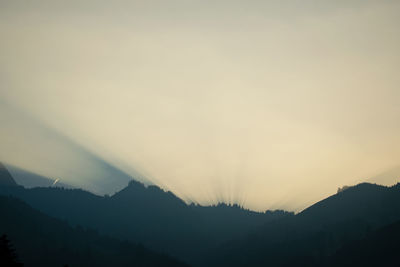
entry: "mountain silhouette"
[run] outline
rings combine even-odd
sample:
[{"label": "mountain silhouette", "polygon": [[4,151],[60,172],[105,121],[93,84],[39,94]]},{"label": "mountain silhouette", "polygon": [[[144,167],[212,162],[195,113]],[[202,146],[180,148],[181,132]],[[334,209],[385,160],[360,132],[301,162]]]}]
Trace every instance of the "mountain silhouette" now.
[{"label": "mountain silhouette", "polygon": [[400,220],[394,223],[378,229],[369,233],[365,238],[349,242],[344,245],[331,257],[326,262],[326,266],[399,266],[399,251],[400,229]]},{"label": "mountain silhouette", "polygon": [[292,213],[280,211],[262,213],[246,210],[236,205],[231,206],[223,204],[207,207],[196,205],[188,205],[172,193],[163,190],[156,186],[147,186],[132,180],[127,187],[111,196],[98,196],[80,189],[69,189],[46,187],[42,187],[27,189],[21,186],[0,186],[0,195],[11,195],[21,199],[33,207],[49,215],[69,222],[73,225],[80,225],[96,229],[103,233],[119,238],[142,243],[148,247],[168,254],[193,264],[200,262],[210,251],[229,240],[246,235],[252,229],[269,221],[288,216],[293,216]]},{"label": "mountain silhouette", "polygon": [[189,205],[173,194],[153,185],[148,186],[133,180],[125,188],[111,196],[99,196],[80,189],[69,189],[49,187],[25,188],[21,186],[0,185],[0,195],[10,195],[21,199],[33,207],[48,215],[67,221],[74,226],[81,225],[119,239],[126,239],[132,242],[139,242],[152,249],[175,257],[196,266],[329,266],[347,257],[345,253],[354,241],[365,239],[379,229],[400,220],[400,184],[389,187],[366,183],[344,188],[336,194],[318,202],[297,214],[281,211],[256,212],[244,209],[237,205],[220,204],[211,206]]},{"label": "mountain silhouette", "polygon": [[0,162],[0,186],[17,186],[17,184],[5,166]]},{"label": "mountain silhouette", "polygon": [[[48,216],[32,208],[20,200],[10,197],[6,197],[0,196],[0,212],[1,216],[0,225],[0,233],[5,233],[13,243],[21,261],[26,266],[62,266],[66,265],[71,266],[185,266],[187,265],[169,257],[152,251],[145,248],[141,245],[133,244],[126,241],[120,241],[116,239],[99,235],[96,231],[80,227],[80,226],[73,228],[67,223]],[[0,266],[7,266],[10,258],[0,257]]]},{"label": "mountain silhouette", "polygon": [[222,266],[321,266],[328,265],[330,257],[344,245],[355,240],[364,239],[370,232],[400,220],[400,184],[390,187],[364,183],[347,189],[317,203],[306,209],[297,215],[270,222],[255,230],[249,235],[244,238],[226,243],[213,252],[205,265]]}]

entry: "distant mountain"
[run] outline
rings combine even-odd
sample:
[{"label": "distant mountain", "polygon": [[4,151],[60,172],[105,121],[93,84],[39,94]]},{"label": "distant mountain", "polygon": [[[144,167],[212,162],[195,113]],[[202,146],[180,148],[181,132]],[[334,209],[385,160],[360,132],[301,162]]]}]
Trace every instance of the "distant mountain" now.
[{"label": "distant mountain", "polygon": [[212,253],[206,265],[224,266],[323,266],[328,264],[327,260],[344,245],[350,242],[364,238],[372,231],[384,226],[400,220],[400,184],[390,187],[364,183],[347,189],[317,203],[297,215],[270,222],[259,228],[245,238],[228,242]]},{"label": "distant mountain", "polygon": [[23,169],[9,164],[2,165],[5,166],[14,179],[16,183],[23,186],[27,188],[40,187],[47,187],[54,186],[68,188],[74,188],[74,187],[66,183],[60,182],[61,181],[56,182],[56,179],[53,179],[43,176],[37,174]]},{"label": "distant mountain", "polygon": [[[1,216],[0,225],[0,234],[6,234],[11,241],[15,248],[20,261],[26,266],[79,266],[178,266],[187,266],[165,255],[163,255],[149,250],[140,245],[136,245],[131,243],[99,235],[96,231],[80,227],[72,228],[65,222],[50,217],[32,208],[23,202],[14,198],[0,196],[0,212]],[[0,266],[2,266],[2,258],[0,258]]]},{"label": "distant mountain", "polygon": [[0,162],[0,186],[16,186],[17,184],[9,172],[4,165]]},{"label": "distant mountain", "polygon": [[103,233],[137,242],[141,242],[148,247],[164,252],[194,264],[200,262],[202,258],[219,245],[232,239],[244,236],[253,229],[260,226],[269,221],[293,215],[294,214],[281,211],[261,213],[246,210],[237,206],[220,205],[207,207],[187,204],[170,192],[166,192],[156,186],[147,186],[132,180],[127,187],[110,197],[106,196],[98,196],[79,189],[45,188],[38,188],[26,189],[20,186],[16,187],[0,186],[0,195],[10,195],[20,198],[41,211],[52,216],[77,224],[94,228]]}]

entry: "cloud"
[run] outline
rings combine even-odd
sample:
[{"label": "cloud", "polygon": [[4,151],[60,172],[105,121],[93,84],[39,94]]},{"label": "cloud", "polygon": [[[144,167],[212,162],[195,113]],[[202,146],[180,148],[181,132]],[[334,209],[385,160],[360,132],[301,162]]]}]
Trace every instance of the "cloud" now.
[{"label": "cloud", "polygon": [[[317,1],[190,1],[92,1],[38,1],[20,4],[16,1],[3,1],[0,16],[0,33],[3,37],[0,46],[0,99],[29,118],[21,120],[11,112],[2,115],[6,129],[1,133],[6,150],[1,157],[7,161],[7,156],[30,167],[38,166],[39,158],[31,164],[21,148],[13,151],[12,143],[21,143],[31,151],[50,150],[53,154],[68,155],[57,167],[67,173],[71,166],[80,166],[74,169],[93,170],[79,159],[96,166],[95,176],[106,170],[105,163],[131,175],[140,172],[151,182],[171,190],[183,198],[205,204],[221,201],[246,203],[247,207],[258,209],[286,207],[296,209],[336,191],[337,187],[363,179],[398,164],[400,127],[399,85],[398,73],[400,58],[399,5],[398,1],[345,1],[339,4]],[[94,180],[69,175],[74,182],[90,185]],[[41,163],[42,168],[51,158],[43,157]],[[64,152],[71,142],[74,152]],[[30,126],[31,120],[44,126]],[[65,144],[53,146],[53,142]]]}]

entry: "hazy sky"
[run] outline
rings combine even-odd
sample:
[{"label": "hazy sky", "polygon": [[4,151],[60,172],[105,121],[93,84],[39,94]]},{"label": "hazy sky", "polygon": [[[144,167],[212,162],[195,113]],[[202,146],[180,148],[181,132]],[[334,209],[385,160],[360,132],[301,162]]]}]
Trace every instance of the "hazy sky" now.
[{"label": "hazy sky", "polygon": [[125,185],[127,180],[104,170],[112,167],[148,183],[154,183],[172,191],[185,200],[206,204],[220,201],[238,202],[252,209],[283,208],[297,210],[336,191],[337,187],[371,179],[385,173],[385,183],[399,181],[400,137],[400,1],[367,0],[325,1],[318,0],[278,1],[202,1],[198,0],[152,1],[32,1],[0,0],[0,160],[45,175],[99,192],[112,192]]}]

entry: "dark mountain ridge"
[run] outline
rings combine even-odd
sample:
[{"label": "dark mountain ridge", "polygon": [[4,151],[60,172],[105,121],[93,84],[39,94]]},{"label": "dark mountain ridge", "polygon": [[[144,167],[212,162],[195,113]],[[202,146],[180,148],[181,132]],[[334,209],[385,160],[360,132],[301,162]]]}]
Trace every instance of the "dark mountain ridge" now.
[{"label": "dark mountain ridge", "polygon": [[222,266],[241,266],[245,265],[254,266],[323,266],[327,264],[327,259],[333,255],[336,251],[349,242],[365,238],[370,232],[400,220],[400,184],[388,187],[364,183],[349,188],[325,199],[309,207],[297,215],[270,222],[259,228],[245,238],[228,242],[215,251],[207,265]]},{"label": "dark mountain ridge", "polygon": [[[0,221],[0,234],[6,234],[11,240],[17,252],[18,257],[25,266],[63,266],[67,264],[70,266],[187,266],[169,257],[149,250],[140,245],[120,241],[116,239],[99,235],[96,231],[89,229],[85,229],[79,226],[75,228],[70,227],[67,223],[48,216],[32,208],[22,201],[15,198],[0,196],[0,213],[3,217]],[[0,259],[0,266],[3,260]]]},{"label": "dark mountain ridge", "polygon": [[21,199],[33,207],[51,216],[65,220],[74,225],[78,224],[96,229],[103,233],[141,243],[148,247],[171,255],[192,263],[196,263],[208,252],[219,245],[233,238],[244,236],[251,230],[271,220],[294,215],[290,213],[281,211],[263,213],[253,212],[236,206],[224,205],[211,206],[207,207],[196,205],[188,205],[172,193],[163,190],[156,186],[147,186],[132,180],[127,187],[111,196],[100,196],[78,189],[70,189],[42,187],[27,189],[21,186],[0,186],[0,195],[11,195]]},{"label": "dark mountain ridge", "polygon": [[132,180],[127,187],[111,196],[100,196],[78,189],[48,188],[37,188],[27,189],[21,186],[0,186],[0,195],[10,195],[20,198],[46,214],[68,221],[74,225],[78,224],[96,229],[103,233],[119,238],[142,243],[151,248],[177,257],[197,266],[327,266],[335,259],[335,253],[352,242],[366,238],[369,234],[382,227],[400,220],[400,184],[388,187],[365,183],[339,190],[338,193],[318,202],[297,214],[281,211],[268,211],[264,213],[250,211],[235,205],[220,204],[213,206],[188,205],[172,193],[163,190],[156,186],[147,186]]}]

